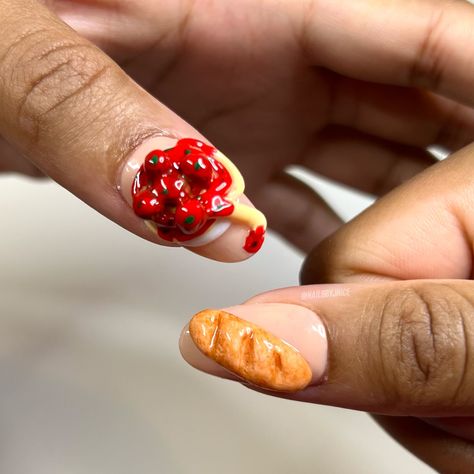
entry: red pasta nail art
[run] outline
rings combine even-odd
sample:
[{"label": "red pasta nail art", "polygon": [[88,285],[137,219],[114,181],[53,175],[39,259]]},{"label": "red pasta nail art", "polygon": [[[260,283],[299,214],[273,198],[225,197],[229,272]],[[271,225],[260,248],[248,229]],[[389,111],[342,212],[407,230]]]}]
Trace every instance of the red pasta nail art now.
[{"label": "red pasta nail art", "polygon": [[262,226],[258,226],[255,230],[251,230],[248,235],[245,243],[244,248],[247,252],[252,253],[256,253],[262,246],[264,241],[265,235],[265,228]]},{"label": "red pasta nail art", "polygon": [[[152,150],[147,156],[135,176],[132,186],[133,208],[137,215],[154,223],[158,234],[162,239],[172,242],[183,243],[191,240],[205,233],[218,218],[225,218],[249,224],[251,229],[243,249],[253,254],[262,246],[265,229],[265,219],[260,212],[252,208],[234,203],[231,198],[243,192],[243,180],[233,165],[229,171],[221,161],[228,162],[222,154],[218,157],[219,152],[213,147],[195,139],[180,139],[174,147],[164,150]],[[240,212],[234,212],[238,206]],[[254,226],[255,222],[262,225]]]}]

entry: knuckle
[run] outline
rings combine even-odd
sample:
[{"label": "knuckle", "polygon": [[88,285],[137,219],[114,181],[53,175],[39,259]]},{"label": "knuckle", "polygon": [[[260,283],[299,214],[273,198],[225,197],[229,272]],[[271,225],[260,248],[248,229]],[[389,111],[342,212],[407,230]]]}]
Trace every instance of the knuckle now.
[{"label": "knuckle", "polygon": [[36,145],[48,130],[48,125],[65,109],[73,109],[75,115],[85,114],[94,98],[93,92],[107,87],[106,77],[112,66],[105,60],[95,47],[84,41],[64,37],[62,33],[49,30],[39,30],[22,36],[9,50],[3,61],[8,61],[9,80],[15,93],[13,110],[20,130],[24,130],[32,145]]},{"label": "knuckle", "polygon": [[469,323],[474,317],[474,309],[471,300],[452,288],[442,284],[428,284],[422,283],[408,288],[392,290],[387,296],[380,313],[378,349],[384,388],[390,403],[400,406],[424,406],[428,403],[440,405],[461,402],[468,378]]}]

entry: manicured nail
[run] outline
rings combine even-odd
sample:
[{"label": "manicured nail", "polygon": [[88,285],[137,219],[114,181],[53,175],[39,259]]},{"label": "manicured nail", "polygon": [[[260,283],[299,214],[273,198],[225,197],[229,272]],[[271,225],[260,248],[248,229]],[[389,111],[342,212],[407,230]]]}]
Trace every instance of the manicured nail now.
[{"label": "manicured nail", "polygon": [[290,304],[276,304],[270,303],[241,305],[221,310],[205,310],[195,315],[183,331],[180,342],[180,350],[186,361],[196,368],[221,377],[241,380],[264,389],[285,392],[294,392],[302,390],[308,386],[320,383],[326,370],[327,356],[327,341],[325,328],[320,318],[313,312],[304,307]]},{"label": "manicured nail", "polygon": [[[241,229],[237,240],[235,236],[229,241],[240,249],[224,249],[238,254],[235,259],[243,258],[258,251],[263,243],[266,226],[266,220],[262,213],[248,203],[243,195],[244,183],[242,176],[233,163],[214,147],[199,140],[190,138],[179,139],[161,136],[150,139],[135,149],[124,166],[120,181],[120,189],[124,197],[139,218],[143,219],[146,225],[161,243],[202,249],[201,253],[206,254],[206,246],[217,241],[235,227]],[[229,246],[228,237],[224,243]]]}]

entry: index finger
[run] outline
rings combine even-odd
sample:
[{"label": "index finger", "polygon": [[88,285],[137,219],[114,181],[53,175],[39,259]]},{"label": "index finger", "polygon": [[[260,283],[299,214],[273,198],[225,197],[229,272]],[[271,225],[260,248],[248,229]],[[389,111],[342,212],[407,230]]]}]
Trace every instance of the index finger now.
[{"label": "index finger", "polygon": [[474,104],[474,94],[472,90],[472,79],[474,72],[471,47],[474,37],[474,7],[466,1],[434,0],[375,0],[365,1],[343,0],[339,2],[310,0],[301,5],[307,10],[302,11],[300,29],[301,42],[313,63],[351,77],[367,81],[405,86],[424,87],[468,104]]},{"label": "index finger", "polygon": [[256,296],[244,304],[219,310],[205,310],[193,316],[180,341],[181,354],[195,368],[223,378],[243,381],[253,387],[296,400],[393,415],[426,416],[471,416],[474,412],[474,365],[470,363],[474,330],[473,282],[460,280],[419,280],[411,281],[364,284],[314,285],[276,290]]},{"label": "index finger", "polygon": [[242,261],[258,250],[263,242],[266,218],[245,199],[243,178],[235,166],[190,125],[133,82],[109,57],[62,22],[43,6],[34,0],[0,0],[0,135],[16,147],[39,168],[98,211],[138,235],[163,245],[182,245],[201,255],[224,261]]}]

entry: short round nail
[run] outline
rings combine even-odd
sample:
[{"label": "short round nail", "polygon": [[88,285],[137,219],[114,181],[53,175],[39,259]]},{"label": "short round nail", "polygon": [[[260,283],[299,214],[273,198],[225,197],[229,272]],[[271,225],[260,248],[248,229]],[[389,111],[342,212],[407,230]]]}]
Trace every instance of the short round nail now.
[{"label": "short round nail", "polygon": [[181,336],[180,347],[183,357],[194,367],[217,376],[234,379],[239,378],[249,383],[265,389],[286,392],[295,392],[320,382],[326,370],[327,356],[327,340],[324,326],[320,318],[313,312],[301,306],[296,305],[268,303],[270,304],[243,305],[220,310],[206,310],[195,315]]},{"label": "short round nail", "polygon": [[[119,181],[119,188],[126,202],[132,207],[134,212],[154,235],[156,241],[165,245],[179,245],[193,249],[196,253],[226,261],[242,260],[259,250],[263,242],[266,226],[265,217],[249,203],[243,194],[244,186],[243,179],[236,167],[220,152],[210,145],[198,139],[186,138],[180,139],[169,136],[160,136],[149,139],[134,150],[125,163]],[[234,229],[241,229],[235,233]]]}]

